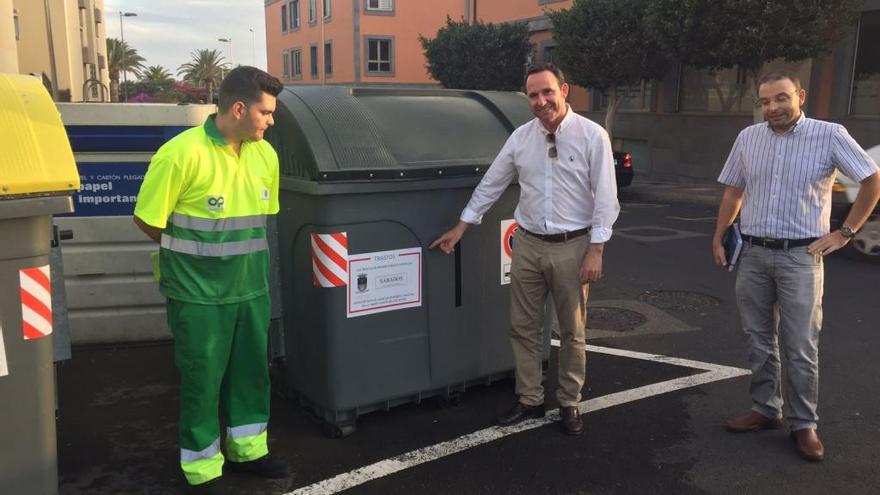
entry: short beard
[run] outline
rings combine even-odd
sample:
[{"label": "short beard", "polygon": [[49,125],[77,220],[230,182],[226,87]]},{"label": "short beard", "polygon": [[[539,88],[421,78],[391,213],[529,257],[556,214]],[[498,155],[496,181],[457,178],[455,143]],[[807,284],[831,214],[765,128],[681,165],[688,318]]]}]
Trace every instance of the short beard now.
[{"label": "short beard", "polygon": [[784,124],[780,125],[775,125],[771,124],[768,117],[768,123],[773,130],[779,132],[784,132],[788,130],[794,126],[798,120],[800,116],[800,111],[796,114],[792,114],[791,119]]}]

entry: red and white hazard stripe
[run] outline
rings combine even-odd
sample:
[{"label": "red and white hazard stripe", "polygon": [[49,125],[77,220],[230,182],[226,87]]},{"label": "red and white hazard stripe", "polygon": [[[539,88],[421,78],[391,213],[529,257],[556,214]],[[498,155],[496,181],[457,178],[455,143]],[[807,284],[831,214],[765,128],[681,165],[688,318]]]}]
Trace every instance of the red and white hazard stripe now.
[{"label": "red and white hazard stripe", "polygon": [[51,286],[49,265],[40,267],[20,269],[20,290],[22,314],[22,327],[24,339],[29,340],[45,337],[52,333]]},{"label": "red and white hazard stripe", "polygon": [[344,287],[348,278],[348,251],[347,232],[327,234],[311,234],[313,282],[316,287]]}]

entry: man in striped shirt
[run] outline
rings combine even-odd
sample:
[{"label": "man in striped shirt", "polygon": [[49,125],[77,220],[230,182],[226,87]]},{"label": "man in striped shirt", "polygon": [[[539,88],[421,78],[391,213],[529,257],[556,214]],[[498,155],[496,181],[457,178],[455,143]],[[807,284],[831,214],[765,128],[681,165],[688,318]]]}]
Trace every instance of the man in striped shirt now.
[{"label": "man in striped shirt", "polygon": [[[736,283],[736,296],[744,331],[750,337],[751,389],[752,411],[725,420],[725,428],[731,432],[746,432],[780,427],[783,402],[779,345],[783,346],[786,371],[785,399],[792,438],[800,455],[811,462],[824,459],[824,448],[817,434],[818,372],[818,338],[822,323],[823,257],[839,249],[849,242],[871,213],[880,197],[880,176],[877,165],[840,125],[808,118],[801,111],[807,94],[794,75],[769,73],[760,80],[757,103],[762,109],[766,122],[748,127],[739,134],[718,180],[726,186],[719,210],[712,248],[715,263],[725,267],[726,261],[722,238],[742,208],[740,226],[744,243]],[[830,232],[831,189],[837,170],[862,184],[856,200],[841,229]]]}]

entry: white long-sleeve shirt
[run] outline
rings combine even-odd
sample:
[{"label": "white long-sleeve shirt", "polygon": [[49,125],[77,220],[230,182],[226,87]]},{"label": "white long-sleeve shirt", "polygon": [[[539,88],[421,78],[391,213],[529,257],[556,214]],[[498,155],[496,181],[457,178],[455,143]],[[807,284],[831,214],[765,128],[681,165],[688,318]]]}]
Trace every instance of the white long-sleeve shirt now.
[{"label": "white long-sleeve shirt", "polygon": [[553,144],[546,139],[549,133],[537,118],[519,127],[512,133],[475,190],[459,219],[470,224],[479,224],[483,216],[517,175],[522,192],[514,216],[518,224],[528,231],[540,234],[554,234],[591,227],[591,243],[604,243],[611,238],[613,225],[619,213],[613,155],[608,134],[603,128],[586,118],[577,114],[570,107],[555,133],[556,158],[550,158],[548,151]]}]

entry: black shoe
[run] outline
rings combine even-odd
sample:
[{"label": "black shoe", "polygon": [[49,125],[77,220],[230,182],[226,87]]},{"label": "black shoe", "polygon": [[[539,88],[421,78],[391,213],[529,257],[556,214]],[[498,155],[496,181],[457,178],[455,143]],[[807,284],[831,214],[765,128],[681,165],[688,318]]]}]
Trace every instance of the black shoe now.
[{"label": "black shoe", "polygon": [[577,406],[570,406],[568,407],[560,407],[561,424],[564,432],[570,435],[579,435],[583,432],[584,426]]},{"label": "black shoe", "polygon": [[267,455],[255,460],[244,462],[225,462],[224,467],[232,472],[246,474],[269,479],[275,479],[286,478],[290,476],[290,471],[286,465],[273,459]]},{"label": "black shoe", "polygon": [[190,485],[186,493],[196,495],[219,495],[224,493],[221,477],[216,477],[204,483],[196,485]]},{"label": "black shoe", "polygon": [[498,426],[509,426],[528,419],[537,418],[541,418],[545,416],[544,405],[542,404],[531,406],[517,402],[517,404],[508,412],[497,419]]}]

